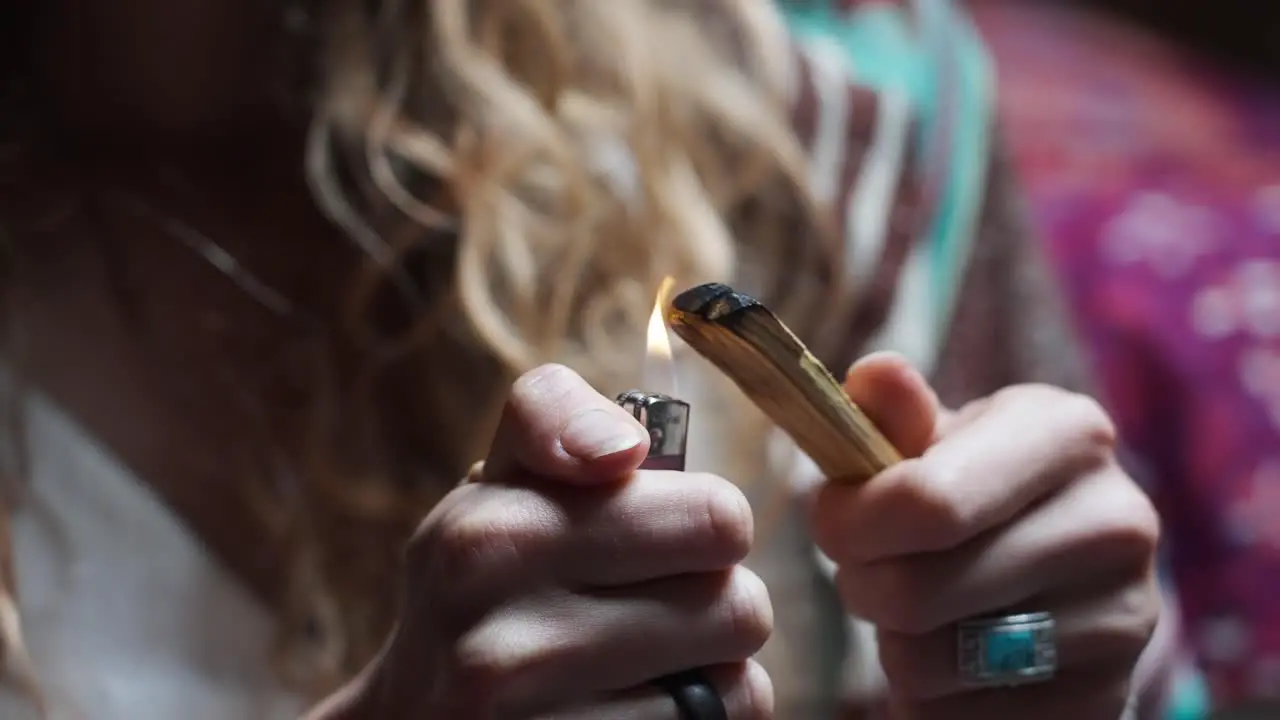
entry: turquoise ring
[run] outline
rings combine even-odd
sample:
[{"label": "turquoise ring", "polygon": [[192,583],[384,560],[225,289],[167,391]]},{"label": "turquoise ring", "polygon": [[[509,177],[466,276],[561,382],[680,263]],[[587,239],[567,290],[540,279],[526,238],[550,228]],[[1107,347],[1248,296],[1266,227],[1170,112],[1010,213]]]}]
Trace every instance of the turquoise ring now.
[{"label": "turquoise ring", "polygon": [[1007,687],[1047,681],[1053,677],[1057,668],[1057,653],[1055,624],[1052,615],[1046,612],[1038,612],[994,617],[979,618],[963,621],[958,625],[958,669],[961,682],[970,687]]}]

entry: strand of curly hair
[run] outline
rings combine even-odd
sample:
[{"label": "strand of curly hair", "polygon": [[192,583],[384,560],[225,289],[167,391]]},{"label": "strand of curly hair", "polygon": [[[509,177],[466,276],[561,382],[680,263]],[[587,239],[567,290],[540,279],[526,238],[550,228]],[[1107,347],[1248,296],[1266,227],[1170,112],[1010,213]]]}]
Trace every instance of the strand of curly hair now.
[{"label": "strand of curly hair", "polygon": [[[807,189],[807,161],[786,114],[784,51],[766,20],[769,0],[321,0],[322,48],[305,168],[319,206],[365,253],[352,281],[345,330],[362,350],[358,379],[340,388],[328,363],[317,363],[305,442],[287,472],[300,488],[284,506],[260,493],[263,477],[245,476],[245,491],[273,521],[290,559],[289,590],[278,600],[281,675],[316,696],[330,690],[375,655],[394,617],[394,578],[400,542],[435,501],[483,452],[511,377],[543,361],[565,362],[601,388],[619,388],[639,378],[644,324],[660,279],[670,275],[685,284],[729,279],[780,302],[781,313],[814,339],[812,302],[845,303],[851,294],[823,271],[842,262],[839,247]],[[376,461],[356,468],[334,455],[333,428],[351,427],[338,416],[367,417],[365,435],[378,436],[375,396],[407,366],[429,380],[422,403],[451,412],[428,471],[403,480]],[[412,310],[413,320],[389,335],[370,319],[388,289]],[[352,550],[349,533],[334,528],[353,520],[386,526],[375,559]],[[23,654],[20,636],[0,621],[0,646],[6,656]],[[11,562],[0,562],[0,581],[12,580]],[[15,588],[0,583],[0,610]],[[432,260],[424,270],[408,260],[423,254]],[[807,278],[783,288],[782,275]]]}]

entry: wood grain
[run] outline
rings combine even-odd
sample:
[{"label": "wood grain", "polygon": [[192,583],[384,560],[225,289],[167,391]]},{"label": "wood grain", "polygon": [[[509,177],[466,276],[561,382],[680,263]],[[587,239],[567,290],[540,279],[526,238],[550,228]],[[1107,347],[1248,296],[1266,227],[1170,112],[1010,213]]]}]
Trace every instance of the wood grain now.
[{"label": "wood grain", "polygon": [[817,464],[827,477],[840,482],[860,483],[901,460],[900,454],[868,418],[849,398],[830,372],[770,310],[755,299],[722,284],[714,283],[694,287],[676,296],[666,312],[668,324],[681,339],[725,374]]}]

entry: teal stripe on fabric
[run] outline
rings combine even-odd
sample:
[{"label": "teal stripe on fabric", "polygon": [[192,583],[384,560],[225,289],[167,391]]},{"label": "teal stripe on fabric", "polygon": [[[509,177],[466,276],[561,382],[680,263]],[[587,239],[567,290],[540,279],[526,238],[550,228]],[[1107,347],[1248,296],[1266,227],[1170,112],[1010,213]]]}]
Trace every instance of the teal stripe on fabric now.
[{"label": "teal stripe on fabric", "polygon": [[[793,35],[802,41],[818,39],[835,44],[845,52],[849,71],[858,81],[881,91],[892,90],[904,93],[919,121],[919,136],[924,152],[920,161],[928,163],[935,143],[944,142],[948,150],[943,168],[925,168],[941,172],[934,214],[925,230],[931,283],[929,290],[936,337],[944,338],[955,296],[973,241],[984,196],[992,142],[991,131],[995,97],[993,61],[971,20],[956,10],[951,0],[916,0],[920,23],[915,28],[900,8],[875,4],[850,15],[836,12],[827,0],[779,2],[780,8]],[[1165,720],[1207,720],[1211,713],[1211,700],[1205,680],[1198,673],[1189,672],[1178,679]],[[955,102],[946,118],[941,117],[944,82]],[[950,123],[945,137],[939,137],[937,130],[942,122]]]},{"label": "teal stripe on fabric", "polygon": [[1212,704],[1207,684],[1201,675],[1197,673],[1188,677],[1181,678],[1177,681],[1171,702],[1165,714],[1166,720],[1207,720],[1212,714]]},{"label": "teal stripe on fabric", "polygon": [[[871,88],[905,93],[919,122],[918,139],[925,151],[920,158],[928,172],[941,173],[931,181],[937,183],[936,205],[923,239],[928,250],[930,277],[929,300],[935,335],[941,339],[949,322],[955,293],[971,244],[974,222],[985,186],[992,95],[990,61],[977,32],[954,11],[949,0],[920,1],[920,26],[914,26],[902,8],[877,3],[850,14],[836,11],[827,0],[800,3],[781,3],[781,9],[793,34],[801,40],[820,38],[837,44],[845,53],[851,75]],[[940,142],[948,152],[942,167],[930,167],[931,153]],[[940,115],[944,84],[956,101],[945,119]],[[949,50],[956,57],[953,69],[942,54]],[[938,137],[939,124],[946,120],[946,137]]]},{"label": "teal stripe on fabric", "polygon": [[945,337],[956,295],[978,228],[978,218],[985,195],[991,152],[991,134],[994,99],[994,68],[984,43],[968,18],[957,12],[950,0],[919,0],[921,15],[931,42],[943,46],[931,48],[937,58],[936,67],[945,72],[956,104],[950,121],[953,125],[946,139],[950,148],[944,179],[929,236],[935,331],[941,339]]},{"label": "teal stripe on fabric", "polygon": [[853,77],[870,87],[881,90],[892,89],[903,93],[925,126],[936,113],[935,74],[930,67],[930,59],[920,51],[912,29],[900,9],[886,6],[873,6],[846,17],[833,10],[829,2],[809,2],[801,4],[784,3],[783,13],[794,36],[802,40],[818,38],[833,42],[845,52],[849,69]]}]

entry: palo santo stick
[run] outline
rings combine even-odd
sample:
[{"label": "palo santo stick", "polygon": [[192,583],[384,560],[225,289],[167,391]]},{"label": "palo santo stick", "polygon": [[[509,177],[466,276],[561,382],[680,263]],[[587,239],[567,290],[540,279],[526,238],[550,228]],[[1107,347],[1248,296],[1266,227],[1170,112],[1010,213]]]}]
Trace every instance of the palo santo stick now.
[{"label": "palo santo stick", "polygon": [[668,323],[679,337],[720,369],[810,457],[828,478],[842,482],[859,483],[901,460],[900,454],[857,406],[851,401],[829,371],[772,312],[753,298],[736,292],[726,285],[712,283],[692,288],[675,297],[667,313]]}]

